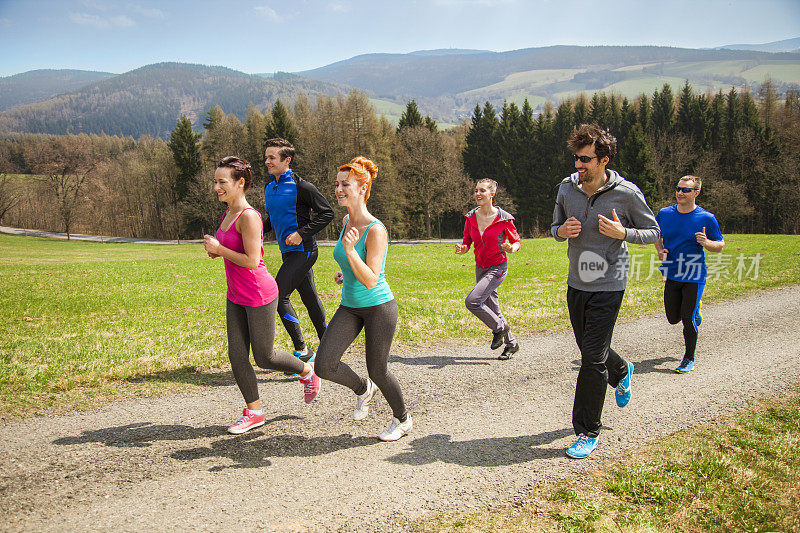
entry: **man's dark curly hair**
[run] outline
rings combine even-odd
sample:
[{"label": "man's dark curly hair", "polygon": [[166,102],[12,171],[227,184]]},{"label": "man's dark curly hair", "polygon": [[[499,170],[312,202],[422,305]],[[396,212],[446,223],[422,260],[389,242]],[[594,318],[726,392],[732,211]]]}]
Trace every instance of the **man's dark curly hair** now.
[{"label": "man's dark curly hair", "polygon": [[574,129],[567,142],[569,149],[574,153],[587,146],[593,145],[597,156],[600,161],[604,156],[609,158],[608,164],[612,162],[616,154],[617,142],[616,138],[606,131],[601,128],[597,123],[588,124],[584,123]]}]

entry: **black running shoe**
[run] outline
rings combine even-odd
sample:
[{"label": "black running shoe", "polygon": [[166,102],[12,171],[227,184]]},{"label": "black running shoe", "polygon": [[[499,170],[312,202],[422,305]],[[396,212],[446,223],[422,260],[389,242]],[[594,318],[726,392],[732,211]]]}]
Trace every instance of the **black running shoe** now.
[{"label": "black running shoe", "polygon": [[499,360],[507,360],[511,358],[511,355],[519,351],[519,344],[515,344],[514,346],[507,346],[502,353],[498,357]]},{"label": "black running shoe", "polygon": [[494,332],[492,341],[490,347],[493,351],[498,348],[504,343],[507,333],[510,331],[510,327],[507,323],[502,330],[498,332]]},{"label": "black running shoe", "polygon": [[306,363],[310,363],[315,361],[315,357],[316,355],[314,351],[309,347],[307,348],[309,352],[305,355],[300,355],[299,358],[302,361]]}]

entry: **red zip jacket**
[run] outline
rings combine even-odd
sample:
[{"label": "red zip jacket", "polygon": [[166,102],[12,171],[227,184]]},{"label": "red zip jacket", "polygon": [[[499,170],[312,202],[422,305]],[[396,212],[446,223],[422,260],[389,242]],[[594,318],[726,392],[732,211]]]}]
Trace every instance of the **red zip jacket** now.
[{"label": "red zip jacket", "polygon": [[473,242],[476,265],[486,268],[501,264],[507,261],[506,253],[502,250],[501,245],[507,238],[512,244],[521,240],[513,221],[514,217],[502,209],[498,208],[498,214],[494,221],[488,226],[482,236],[479,232],[476,213],[479,208],[475,208],[465,215],[466,220],[464,230],[462,244],[469,246]]}]

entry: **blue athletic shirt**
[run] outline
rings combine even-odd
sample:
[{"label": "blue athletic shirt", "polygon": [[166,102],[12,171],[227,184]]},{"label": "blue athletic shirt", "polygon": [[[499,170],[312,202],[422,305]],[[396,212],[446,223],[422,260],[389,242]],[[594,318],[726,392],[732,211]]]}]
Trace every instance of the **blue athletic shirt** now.
[{"label": "blue athletic shirt", "polygon": [[702,231],[704,227],[708,240],[719,241],[723,239],[717,219],[712,213],[698,206],[691,213],[682,213],[678,211],[676,204],[660,210],[656,217],[661,230],[663,245],[668,251],[667,257],[660,268],[666,278],[675,281],[684,282],[705,283],[707,273],[703,246],[697,243],[695,233]]},{"label": "blue athletic shirt", "polygon": [[[264,192],[267,216],[264,220],[265,232],[274,231],[281,252],[291,252],[295,251],[310,252],[316,249],[316,242],[314,235],[330,223],[334,215],[332,208],[325,198],[312,183],[302,179],[289,169],[276,180],[270,174],[271,181],[266,184]],[[302,239],[302,243],[297,245],[286,245],[286,238],[297,230]]]},{"label": "blue athletic shirt", "polygon": [[[384,273],[388,247],[385,251],[377,284],[371,289],[367,289],[356,277],[351,268],[342,243],[344,228],[348,227],[346,221],[333,252],[333,257],[339,265],[343,274],[342,295],[341,305],[348,307],[357,308],[376,306],[395,299],[386,279]],[[383,225],[379,220],[375,220],[368,226],[360,237],[354,248],[361,259],[366,262],[366,252],[365,247],[366,237],[371,227],[376,224]]]}]

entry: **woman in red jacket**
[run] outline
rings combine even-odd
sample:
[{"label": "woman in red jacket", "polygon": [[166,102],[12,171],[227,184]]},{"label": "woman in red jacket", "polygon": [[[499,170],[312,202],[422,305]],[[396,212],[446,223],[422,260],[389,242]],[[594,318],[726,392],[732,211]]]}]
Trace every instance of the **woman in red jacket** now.
[{"label": "woman in red jacket", "polygon": [[519,350],[519,346],[500,310],[497,289],[501,284],[508,272],[507,253],[517,252],[522,244],[513,222],[514,216],[492,204],[497,190],[497,183],[490,179],[481,179],[476,184],[474,195],[478,207],[467,213],[462,243],[455,246],[455,254],[464,254],[469,250],[470,244],[474,244],[474,251],[476,263],[476,284],[465,300],[465,306],[492,330],[493,334],[491,349],[496,349],[505,343],[505,349],[497,359],[506,360]]}]

